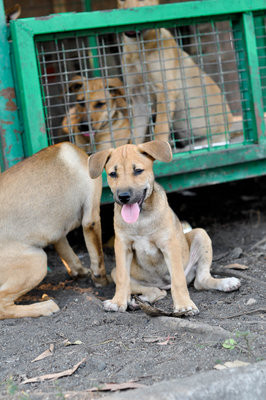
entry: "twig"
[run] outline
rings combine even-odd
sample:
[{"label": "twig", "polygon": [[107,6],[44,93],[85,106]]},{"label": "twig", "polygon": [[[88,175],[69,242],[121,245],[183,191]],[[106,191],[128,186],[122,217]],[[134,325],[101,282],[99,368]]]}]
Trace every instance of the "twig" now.
[{"label": "twig", "polygon": [[214,274],[220,275],[223,276],[227,276],[236,277],[244,279],[251,281],[256,282],[256,283],[266,287],[266,282],[260,280],[244,273],[235,270],[233,271],[227,269],[225,270],[220,268],[218,269],[213,269],[210,271]]},{"label": "twig", "polygon": [[239,316],[251,314],[259,312],[264,313],[266,312],[266,308],[259,308],[257,309],[249,310],[236,314],[223,317],[218,317],[221,319],[226,319],[239,317]]},{"label": "twig", "polygon": [[229,337],[234,337],[235,335],[231,332],[222,328],[223,327],[209,325],[205,323],[188,320],[177,318],[161,316],[156,319],[156,322],[165,327],[169,327],[177,330],[180,332],[188,332],[193,334],[204,335],[205,338],[210,336],[210,337],[222,339],[222,338],[226,339]]},{"label": "twig", "polygon": [[258,247],[262,244],[266,242],[266,235],[264,238],[257,242],[249,248],[251,249],[249,250],[252,250]]}]

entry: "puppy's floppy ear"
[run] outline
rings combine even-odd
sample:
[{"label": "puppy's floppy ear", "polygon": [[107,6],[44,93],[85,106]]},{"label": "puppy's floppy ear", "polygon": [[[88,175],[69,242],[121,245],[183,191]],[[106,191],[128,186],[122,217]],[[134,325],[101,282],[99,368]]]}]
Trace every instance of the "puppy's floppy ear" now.
[{"label": "puppy's floppy ear", "polygon": [[170,162],[172,159],[172,152],[171,147],[169,143],[165,141],[154,140],[149,142],[143,143],[138,145],[138,149],[143,153],[147,153],[150,156],[155,160],[157,160],[165,162]]},{"label": "puppy's floppy ear", "polygon": [[105,86],[109,91],[112,96],[125,96],[125,93],[123,83],[119,78],[108,78]]},{"label": "puppy's floppy ear", "polygon": [[88,163],[90,178],[94,179],[100,176],[112,152],[112,149],[108,149],[92,154],[89,158]]}]

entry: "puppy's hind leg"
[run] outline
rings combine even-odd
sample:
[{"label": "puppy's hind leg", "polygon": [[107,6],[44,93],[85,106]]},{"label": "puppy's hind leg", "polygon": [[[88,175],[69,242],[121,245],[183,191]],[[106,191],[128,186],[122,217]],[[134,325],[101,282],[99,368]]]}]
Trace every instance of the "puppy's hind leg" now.
[{"label": "puppy's hind leg", "polygon": [[211,241],[208,235],[205,230],[197,228],[186,234],[186,238],[190,246],[190,258],[193,259],[193,263],[189,262],[188,267],[185,272],[187,276],[187,280],[192,278],[193,273],[195,277],[194,286],[197,290],[203,290],[214,289],[227,292],[235,290],[240,287],[240,283],[239,279],[235,278],[228,278],[218,279],[211,277],[210,270],[212,262],[212,246]]},{"label": "puppy's hind leg", "polygon": [[45,276],[47,271],[47,257],[44,250],[27,247],[15,243],[11,246],[0,250],[0,319],[31,317],[48,316],[55,312],[59,311],[59,308],[54,301],[51,300],[29,305],[16,305],[14,302],[20,297],[32,289],[40,283]]},{"label": "puppy's hind leg", "polygon": [[[131,277],[130,280],[130,286],[131,294],[134,294],[139,295],[140,299],[147,302],[152,303],[164,298],[167,294],[166,290],[162,290],[156,287],[151,287],[145,286],[135,279]],[[112,271],[111,275],[114,282],[116,282],[116,269],[115,267]],[[134,305],[134,301],[131,300],[131,305],[135,306]]]}]

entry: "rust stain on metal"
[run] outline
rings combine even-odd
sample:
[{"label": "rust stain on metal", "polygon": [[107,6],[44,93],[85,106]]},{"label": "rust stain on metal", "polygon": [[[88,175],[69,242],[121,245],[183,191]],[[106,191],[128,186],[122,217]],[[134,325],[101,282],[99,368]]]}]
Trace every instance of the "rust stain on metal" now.
[{"label": "rust stain on metal", "polygon": [[46,129],[45,124],[41,124],[43,125],[40,127],[40,130],[42,134],[46,134]]},{"label": "rust stain on metal", "polygon": [[7,150],[6,153],[5,151],[6,155],[11,153],[12,147],[14,146],[10,145],[9,145]]},{"label": "rust stain on metal", "polygon": [[9,125],[11,125],[15,122],[11,121],[0,120],[0,124]]},{"label": "rust stain on metal", "polygon": [[17,144],[18,143],[19,143],[21,138],[22,132],[19,130],[14,129],[14,131],[13,131],[16,137]]},{"label": "rust stain on metal", "polygon": [[258,107],[256,103],[254,103],[255,114],[257,123],[257,134],[258,138],[262,135],[263,131],[262,133],[262,124],[263,120],[261,116],[260,117]]},{"label": "rust stain on metal", "polygon": [[2,96],[6,99],[8,100],[6,104],[5,110],[10,111],[15,111],[17,110],[17,106],[15,102],[12,100],[16,98],[15,93],[15,92],[14,88],[10,87],[7,88],[0,91],[0,96]]},{"label": "rust stain on metal", "polygon": [[[2,149],[2,150],[6,148],[6,141],[5,137],[6,131],[3,127],[0,126],[0,141]],[[8,165],[5,157],[3,157],[4,169],[4,170],[8,168]]]}]

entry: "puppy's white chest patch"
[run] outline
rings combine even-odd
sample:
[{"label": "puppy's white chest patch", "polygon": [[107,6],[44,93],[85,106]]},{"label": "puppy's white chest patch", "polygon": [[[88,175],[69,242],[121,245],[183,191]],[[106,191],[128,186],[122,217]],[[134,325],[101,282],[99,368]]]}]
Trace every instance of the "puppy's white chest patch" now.
[{"label": "puppy's white chest patch", "polygon": [[152,257],[150,258],[158,257],[159,253],[159,251],[156,245],[149,240],[149,239],[142,236],[140,237],[135,238],[135,240],[132,247],[136,251],[137,255],[141,257],[141,253],[144,257]]},{"label": "puppy's white chest patch", "polygon": [[135,258],[137,263],[143,270],[144,275],[146,276],[150,285],[154,285],[159,287],[163,287],[170,283],[170,278],[168,270],[161,250],[157,247],[155,243],[151,241],[148,237],[141,236],[140,238],[136,238],[132,246],[133,250],[135,253]]}]

